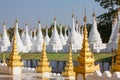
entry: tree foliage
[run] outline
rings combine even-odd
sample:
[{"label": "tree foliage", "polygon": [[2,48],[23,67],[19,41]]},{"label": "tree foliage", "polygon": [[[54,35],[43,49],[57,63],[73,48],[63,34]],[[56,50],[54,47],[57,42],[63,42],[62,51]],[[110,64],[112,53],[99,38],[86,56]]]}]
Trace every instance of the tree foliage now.
[{"label": "tree foliage", "polygon": [[104,43],[107,43],[111,34],[112,23],[112,19],[113,17],[116,13],[117,11],[117,7],[115,10],[115,7],[120,5],[120,0],[95,0],[97,3],[98,1],[102,8],[103,7],[105,9],[109,10],[107,11],[109,12],[105,13],[102,14],[97,17],[98,21],[98,29],[101,35],[102,39]]}]

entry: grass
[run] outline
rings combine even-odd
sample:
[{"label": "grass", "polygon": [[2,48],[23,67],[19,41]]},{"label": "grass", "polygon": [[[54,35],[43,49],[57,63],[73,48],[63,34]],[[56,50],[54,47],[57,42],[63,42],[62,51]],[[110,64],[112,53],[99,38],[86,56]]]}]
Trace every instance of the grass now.
[{"label": "grass", "polygon": [[[68,53],[47,53],[47,56],[49,60],[53,60],[66,61],[68,60]],[[110,53],[94,53],[95,60],[98,61],[111,61],[112,54]],[[41,53],[20,53],[22,59],[26,60],[27,59],[40,59],[41,57]],[[79,53],[73,53],[72,56],[74,61],[76,61],[78,56],[79,56]],[[5,53],[6,59],[9,59],[10,54],[9,53]],[[0,60],[2,58],[2,54],[0,54]]]}]

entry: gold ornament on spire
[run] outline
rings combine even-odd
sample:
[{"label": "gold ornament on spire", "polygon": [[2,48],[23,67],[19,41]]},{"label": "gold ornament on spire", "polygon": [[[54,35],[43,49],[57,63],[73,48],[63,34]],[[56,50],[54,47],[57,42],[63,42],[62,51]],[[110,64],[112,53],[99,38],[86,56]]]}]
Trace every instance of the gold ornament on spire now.
[{"label": "gold ornament on spire", "polygon": [[120,35],[119,37],[118,44],[118,48],[115,61],[115,65],[113,62],[112,67],[112,72],[119,71],[120,73]]},{"label": "gold ornament on spire", "polygon": [[10,57],[8,63],[7,62],[8,67],[22,67],[23,66],[23,62],[21,62],[21,57],[18,52],[17,48],[17,44],[15,30],[16,32],[16,26],[14,26],[14,30],[13,43],[12,51],[10,55]]},{"label": "gold ornament on spire", "polygon": [[[88,75],[93,73],[94,71],[99,70],[100,70],[99,65],[95,66],[97,65],[94,65],[95,60],[94,57],[94,56],[89,47],[88,39],[87,35],[88,33],[87,32],[86,23],[84,26],[84,36],[82,46],[83,46],[80,52],[80,54],[77,60],[77,61],[79,64],[79,65],[74,67],[74,68],[76,74],[76,78],[78,74],[82,74],[84,79],[85,80],[86,75],[88,74]],[[87,20],[83,21],[86,22],[86,21]]]},{"label": "gold ornament on spire", "polygon": [[46,45],[44,41],[42,48],[42,56],[41,54],[40,63],[39,61],[37,68],[36,66],[36,71],[40,73],[42,73],[49,72],[50,74],[51,70],[51,67],[48,65],[50,64],[47,58],[46,53]]},{"label": "gold ornament on spire", "polygon": [[16,18],[15,23],[18,23],[18,19],[17,20]]},{"label": "gold ornament on spire", "polygon": [[56,21],[56,15],[54,18],[54,21]]},{"label": "gold ornament on spire", "polygon": [[91,16],[95,17],[95,11],[93,9],[93,15]]},{"label": "gold ornament on spire", "polygon": [[73,46],[70,45],[69,53],[68,57],[68,61],[66,65],[65,70],[66,71],[62,72],[62,75],[65,77],[69,77],[70,79],[71,76],[75,76],[74,68],[72,60],[72,48],[71,47]]},{"label": "gold ornament on spire", "polygon": [[3,25],[6,25],[6,22],[4,20]]},{"label": "gold ornament on spire", "polygon": [[28,22],[25,22],[26,27],[28,24]]},{"label": "gold ornament on spire", "polygon": [[40,20],[38,20],[38,23],[40,23]]}]

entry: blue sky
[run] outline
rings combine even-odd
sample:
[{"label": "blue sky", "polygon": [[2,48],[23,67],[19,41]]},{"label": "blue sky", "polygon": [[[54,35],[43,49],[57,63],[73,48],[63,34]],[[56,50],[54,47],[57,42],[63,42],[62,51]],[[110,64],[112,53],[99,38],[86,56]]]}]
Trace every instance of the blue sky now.
[{"label": "blue sky", "polygon": [[53,21],[53,19],[56,13],[57,21],[58,22],[62,21],[62,24],[67,25],[71,25],[72,23],[71,15],[74,8],[75,17],[79,17],[78,18],[79,21],[82,25],[83,23],[84,10],[86,6],[86,9],[88,22],[91,23],[92,21],[92,16],[93,8],[95,9],[96,13],[96,15],[100,15],[100,14],[105,12],[105,10],[101,7],[100,7],[98,3],[93,0],[0,0],[0,28],[2,28],[3,21],[6,21],[7,23],[7,28],[12,27],[14,24],[15,19],[18,18],[19,22],[19,27],[24,28],[24,25],[27,20],[29,28],[29,29],[34,27],[36,26],[37,28],[37,21],[40,19],[42,26],[50,25]]}]

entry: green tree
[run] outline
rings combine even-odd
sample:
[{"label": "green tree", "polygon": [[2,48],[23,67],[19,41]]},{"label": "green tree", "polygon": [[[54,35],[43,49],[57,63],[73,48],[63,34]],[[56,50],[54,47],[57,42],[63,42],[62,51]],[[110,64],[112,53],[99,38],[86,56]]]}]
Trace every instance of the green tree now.
[{"label": "green tree", "polygon": [[115,10],[115,7],[120,5],[120,0],[96,0],[94,1],[99,2],[100,6],[103,7],[103,8],[108,10],[108,12],[106,13],[104,13],[98,16],[97,18],[99,22],[98,25],[98,29],[101,35],[101,37],[104,43],[107,43],[111,34],[112,23],[112,19],[115,14],[116,14],[117,10],[116,8]]}]

